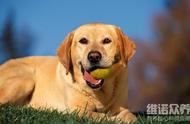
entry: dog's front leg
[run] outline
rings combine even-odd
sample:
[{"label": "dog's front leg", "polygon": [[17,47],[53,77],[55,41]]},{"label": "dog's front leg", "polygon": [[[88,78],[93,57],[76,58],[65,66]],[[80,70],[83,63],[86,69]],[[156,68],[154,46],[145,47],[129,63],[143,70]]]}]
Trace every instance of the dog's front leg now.
[{"label": "dog's front leg", "polygon": [[130,123],[134,123],[137,119],[135,115],[131,113],[128,109],[121,107],[120,106],[119,113],[117,115],[110,117],[113,119],[119,119],[125,122]]},{"label": "dog's front leg", "polygon": [[113,120],[118,119],[125,122],[129,123],[133,123],[137,120],[136,116],[132,114],[129,110],[124,108],[120,108],[120,112],[116,115],[112,116],[110,116],[109,112],[108,114],[96,112],[92,111],[80,110],[78,114],[80,117],[86,116],[91,118],[94,119],[99,120],[105,118],[103,119]]},{"label": "dog's front leg", "polygon": [[91,118],[94,119],[99,120],[108,116],[104,113],[100,113],[92,111],[80,110],[78,114],[80,117],[86,116]]}]

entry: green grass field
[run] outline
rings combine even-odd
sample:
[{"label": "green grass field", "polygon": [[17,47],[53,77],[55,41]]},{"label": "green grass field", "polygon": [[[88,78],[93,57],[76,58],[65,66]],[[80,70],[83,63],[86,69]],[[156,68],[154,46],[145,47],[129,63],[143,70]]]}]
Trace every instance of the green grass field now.
[{"label": "green grass field", "polygon": [[[103,118],[98,120],[94,120],[86,116],[79,118],[76,111],[70,114],[66,114],[59,112],[55,110],[37,110],[29,107],[25,107],[9,105],[3,105],[1,106],[0,107],[0,124],[117,124],[122,121],[117,120],[111,121],[106,120],[106,118]],[[138,115],[138,122],[137,120],[136,124],[176,124],[182,123],[185,124],[190,124],[190,122],[180,121],[166,121],[150,120],[146,118],[146,117],[142,115]]]}]

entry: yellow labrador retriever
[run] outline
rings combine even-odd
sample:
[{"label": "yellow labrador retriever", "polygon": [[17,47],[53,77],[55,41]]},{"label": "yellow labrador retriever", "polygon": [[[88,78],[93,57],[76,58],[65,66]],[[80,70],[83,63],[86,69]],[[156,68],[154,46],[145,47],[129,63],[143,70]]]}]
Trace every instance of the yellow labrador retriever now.
[{"label": "yellow labrador retriever", "polygon": [[[130,59],[135,53],[135,44],[117,27],[113,25],[95,23],[93,24],[88,24],[81,26],[72,32],[68,34],[64,41],[57,50],[57,57],[29,57],[10,60],[0,66],[0,103],[4,104],[8,102],[17,104],[34,106],[35,108],[42,107],[53,108],[61,111],[66,109],[70,111],[80,109],[79,115],[83,115],[84,110],[88,112],[88,115],[94,118],[105,116],[106,112],[110,118],[116,117],[127,122],[132,122],[136,120],[136,118],[128,109],[124,107],[124,102],[127,97],[127,64]],[[113,69],[105,79],[95,79],[90,75],[90,71],[100,68],[106,68],[107,66]]]}]

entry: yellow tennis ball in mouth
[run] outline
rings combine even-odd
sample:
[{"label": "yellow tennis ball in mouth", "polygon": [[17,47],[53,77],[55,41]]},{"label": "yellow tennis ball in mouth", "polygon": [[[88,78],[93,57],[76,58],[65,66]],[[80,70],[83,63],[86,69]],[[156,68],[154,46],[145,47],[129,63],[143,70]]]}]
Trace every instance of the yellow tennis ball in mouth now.
[{"label": "yellow tennis ball in mouth", "polygon": [[111,68],[104,68],[100,69],[97,69],[91,72],[90,73],[91,76],[97,79],[102,79],[106,78],[111,71]]}]

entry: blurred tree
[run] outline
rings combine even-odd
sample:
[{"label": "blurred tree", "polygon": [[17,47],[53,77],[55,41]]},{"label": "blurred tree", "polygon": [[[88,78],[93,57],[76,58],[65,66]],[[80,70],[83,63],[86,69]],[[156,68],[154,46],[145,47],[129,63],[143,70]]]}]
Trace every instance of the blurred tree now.
[{"label": "blurred tree", "polygon": [[[190,103],[190,56],[189,52],[190,48],[190,4],[188,0],[165,0],[166,9],[166,13],[162,13],[157,15],[154,19],[155,42],[137,42],[137,54],[135,58],[131,64],[131,69],[129,74],[130,80],[130,86],[129,90],[131,90],[129,96],[131,100],[128,105],[136,110],[146,110],[146,105],[152,103],[179,103],[177,104],[186,103]],[[134,96],[130,95],[136,95],[134,100]]]},{"label": "blurred tree", "polygon": [[143,40],[138,40],[142,42],[137,42],[136,41],[137,49],[137,53],[134,58],[135,59],[130,62],[129,71],[129,99],[128,104],[129,108],[132,108],[129,110],[135,111],[139,111],[139,110],[143,111],[146,110],[146,105],[152,103],[169,103],[170,101],[169,91],[168,90],[169,86],[166,82],[161,72],[161,66],[162,62],[161,60],[162,56],[160,53],[160,49],[156,46],[158,46],[155,41],[154,43],[148,42],[143,42],[141,41]]},{"label": "blurred tree", "polygon": [[157,36],[157,42],[159,42],[163,57],[162,68],[162,74],[165,75],[165,78],[168,83],[170,83],[170,88],[168,89],[171,96],[175,96],[174,101],[178,103],[190,103],[190,55],[189,53],[190,45],[190,2],[187,0],[167,0],[166,3],[167,11],[167,15],[165,16],[158,16],[155,20],[155,29]]},{"label": "blurred tree", "polygon": [[16,51],[14,43],[15,37],[14,39],[13,24],[13,19],[14,17],[12,12],[11,14],[9,14],[4,27],[2,37],[3,44],[5,49],[4,50],[9,54],[10,58],[15,58],[17,54]]},{"label": "blurred tree", "polygon": [[1,57],[2,62],[6,60],[7,59],[13,58],[22,57],[30,55],[30,52],[33,40],[33,36],[32,36],[30,31],[28,27],[26,27],[26,26],[19,31],[14,28],[14,18],[15,16],[14,11],[11,11],[11,12],[7,17],[2,33],[2,35],[1,39],[2,43],[1,43],[4,55],[2,56]]}]

